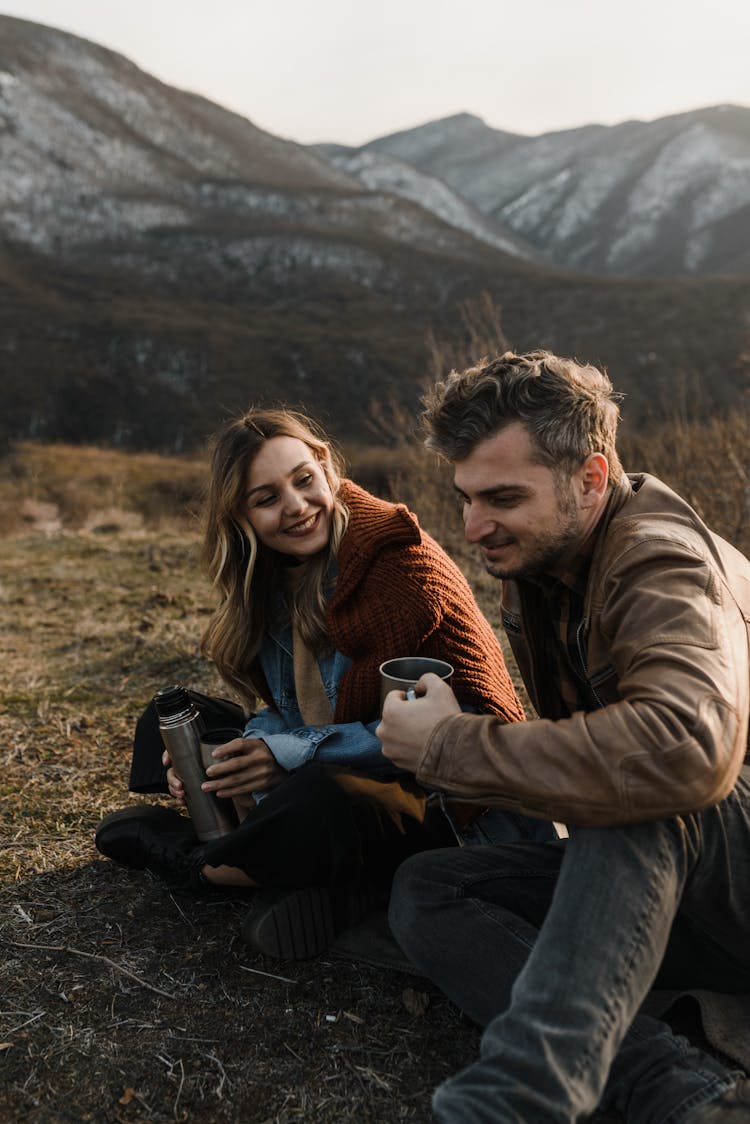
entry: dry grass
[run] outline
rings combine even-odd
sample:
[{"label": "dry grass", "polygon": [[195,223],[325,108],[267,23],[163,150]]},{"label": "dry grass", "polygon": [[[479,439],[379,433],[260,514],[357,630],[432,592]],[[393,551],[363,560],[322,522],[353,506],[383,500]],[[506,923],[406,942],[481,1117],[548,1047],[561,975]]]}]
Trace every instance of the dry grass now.
[{"label": "dry grass", "polygon": [[[194,543],[177,534],[95,535],[65,531],[52,537],[38,534],[0,540],[3,561],[0,591],[0,620],[6,640],[4,662],[5,689],[1,711],[3,787],[14,781],[19,820],[12,847],[0,857],[0,868],[7,878],[53,868],[64,857],[67,834],[76,835],[85,819],[123,800],[123,766],[129,748],[134,709],[149,698],[154,682],[184,678],[217,684],[196,650],[207,593],[195,572]],[[57,849],[40,848],[39,836],[57,839]],[[38,849],[27,857],[26,844]],[[12,810],[5,798],[4,811]]]},{"label": "dry grass", "polygon": [[[202,459],[169,459],[74,447],[27,445],[17,448],[0,478],[0,514],[7,536],[0,540],[0,626],[3,636],[3,692],[0,702],[0,936],[5,962],[0,1020],[0,1119],[37,1122],[120,1121],[427,1121],[431,1088],[475,1056],[478,1033],[432,986],[417,980],[331,957],[280,967],[248,952],[237,936],[243,898],[196,899],[170,891],[147,874],[122,870],[99,858],[92,841],[102,814],[125,803],[133,723],[155,688],[180,680],[210,693],[221,686],[197,649],[211,596],[198,569],[195,506],[204,470]],[[711,524],[748,551],[747,417],[738,414],[700,426],[683,424],[632,447],[629,464],[658,471],[693,500]],[[352,474],[369,486],[394,492],[418,511],[423,526],[445,543],[467,575],[489,620],[499,630],[497,588],[461,537],[459,516],[444,469],[404,437],[396,449],[351,450]]]},{"label": "dry grass", "polygon": [[[198,542],[193,507],[204,467],[200,459],[180,461],[84,448],[28,445],[18,447],[0,479],[0,514],[9,533],[0,540],[0,627],[5,637],[0,713],[0,887],[0,937],[6,966],[0,1022],[0,1119],[34,1121],[356,1121],[428,1120],[431,1089],[475,1055],[478,1032],[427,982],[334,957],[281,966],[250,953],[237,937],[245,899],[233,897],[198,900],[169,890],[145,873],[125,871],[98,857],[92,841],[100,816],[126,803],[132,726],[154,689],[179,680],[209,692],[221,689],[216,676],[198,653],[198,642],[211,598],[197,563]],[[378,453],[368,463],[375,476],[385,458]],[[108,509],[106,521],[91,517]]]},{"label": "dry grass", "polygon": [[166,457],[145,453],[137,454],[89,446],[20,442],[5,460],[0,478],[0,517],[6,533],[31,528],[52,531],[62,528],[106,532],[110,530],[134,531],[146,526],[167,529],[195,524],[206,464],[202,457]]},{"label": "dry grass", "polygon": [[710,527],[750,557],[750,410],[747,405],[728,414],[699,421],[676,420],[650,435],[629,437],[623,444],[623,458],[626,465],[657,474],[688,500]]},{"label": "dry grass", "polygon": [[195,563],[197,540],[189,533],[143,530],[135,534],[29,533],[0,540],[0,627],[6,637],[0,729],[1,835],[0,939],[5,964],[0,1021],[0,1119],[38,1122],[77,1121],[382,1121],[427,1119],[430,1091],[438,1081],[470,1060],[476,1049],[476,1030],[426,982],[328,956],[309,963],[279,965],[252,953],[238,939],[239,922],[247,902],[241,897],[202,899],[170,891],[146,873],[125,871],[98,857],[92,841],[101,814],[125,804],[132,726],[155,687],[182,680],[208,691],[219,688],[213,672],[198,655],[197,642],[210,598]]}]

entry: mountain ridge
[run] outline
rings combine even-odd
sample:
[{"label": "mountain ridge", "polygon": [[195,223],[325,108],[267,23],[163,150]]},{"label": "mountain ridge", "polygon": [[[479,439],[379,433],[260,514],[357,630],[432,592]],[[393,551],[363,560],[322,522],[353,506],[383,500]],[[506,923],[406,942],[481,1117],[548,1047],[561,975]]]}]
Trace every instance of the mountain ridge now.
[{"label": "mountain ridge", "polygon": [[650,414],[649,388],[679,372],[701,372],[707,403],[728,404],[744,393],[743,374],[733,366],[746,345],[750,279],[689,278],[679,283],[622,281],[547,267],[517,239],[502,245],[506,232],[449,189],[423,177],[405,199],[393,188],[403,166],[372,185],[308,149],[265,133],[250,122],[195,95],[170,89],[117,54],[69,34],[0,16],[0,369],[5,391],[1,428],[6,438],[30,436],[176,450],[196,446],[227,415],[255,400],[283,400],[313,410],[342,438],[367,439],[373,399],[414,410],[428,360],[427,331],[462,336],[461,304],[486,291],[501,310],[505,334],[517,349],[545,346],[615,367],[634,424]]},{"label": "mountain ridge", "polygon": [[[633,119],[611,126],[593,124],[532,137],[495,130],[473,115],[461,114],[376,139],[354,151],[373,152],[401,160],[441,180],[489,218],[522,239],[551,264],[568,268],[623,276],[666,277],[704,273],[716,274],[747,273],[750,269],[750,226],[746,217],[750,199],[750,107],[719,105],[657,118],[647,123]],[[723,228],[734,219],[739,237],[728,241]]]}]

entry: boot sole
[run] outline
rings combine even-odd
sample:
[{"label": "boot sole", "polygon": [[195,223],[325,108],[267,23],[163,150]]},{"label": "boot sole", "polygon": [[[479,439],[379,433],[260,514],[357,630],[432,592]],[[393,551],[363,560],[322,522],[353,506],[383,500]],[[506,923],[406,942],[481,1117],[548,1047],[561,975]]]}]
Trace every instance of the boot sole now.
[{"label": "boot sole", "polygon": [[336,935],[331,897],[327,889],[314,886],[287,892],[255,917],[252,907],[241,926],[242,939],[251,947],[269,956],[284,960],[297,960],[311,958],[319,954],[332,943]]}]

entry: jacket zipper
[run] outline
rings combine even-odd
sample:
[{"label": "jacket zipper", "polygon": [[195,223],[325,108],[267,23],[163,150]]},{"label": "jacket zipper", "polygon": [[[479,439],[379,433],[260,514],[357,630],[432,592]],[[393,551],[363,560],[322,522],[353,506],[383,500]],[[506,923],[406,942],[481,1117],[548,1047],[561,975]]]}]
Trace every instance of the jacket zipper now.
[{"label": "jacket zipper", "polygon": [[584,657],[581,636],[586,622],[583,618],[580,622],[576,632],[576,642],[580,664],[583,671],[586,683],[590,690],[599,708],[603,708],[605,704],[599,695],[595,686],[589,675],[587,665]]}]

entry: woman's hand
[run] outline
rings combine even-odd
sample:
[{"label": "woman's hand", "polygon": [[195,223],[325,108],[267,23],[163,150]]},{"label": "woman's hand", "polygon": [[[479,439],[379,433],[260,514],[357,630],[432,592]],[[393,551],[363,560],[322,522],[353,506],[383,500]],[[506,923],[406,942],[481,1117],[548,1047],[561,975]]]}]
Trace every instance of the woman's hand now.
[{"label": "woman's hand", "polygon": [[203,791],[216,793],[219,797],[226,798],[236,797],[256,791],[263,791],[276,786],[287,776],[286,771],[279,766],[268,747],[262,740],[254,738],[237,738],[214,749],[212,755],[216,762],[206,769],[207,781],[202,784]]},{"label": "woman's hand", "polygon": [[166,749],[162,756],[162,763],[167,769],[166,779],[170,795],[176,800],[178,804],[185,805],[186,803],[184,785],[171,763],[171,757]]}]

